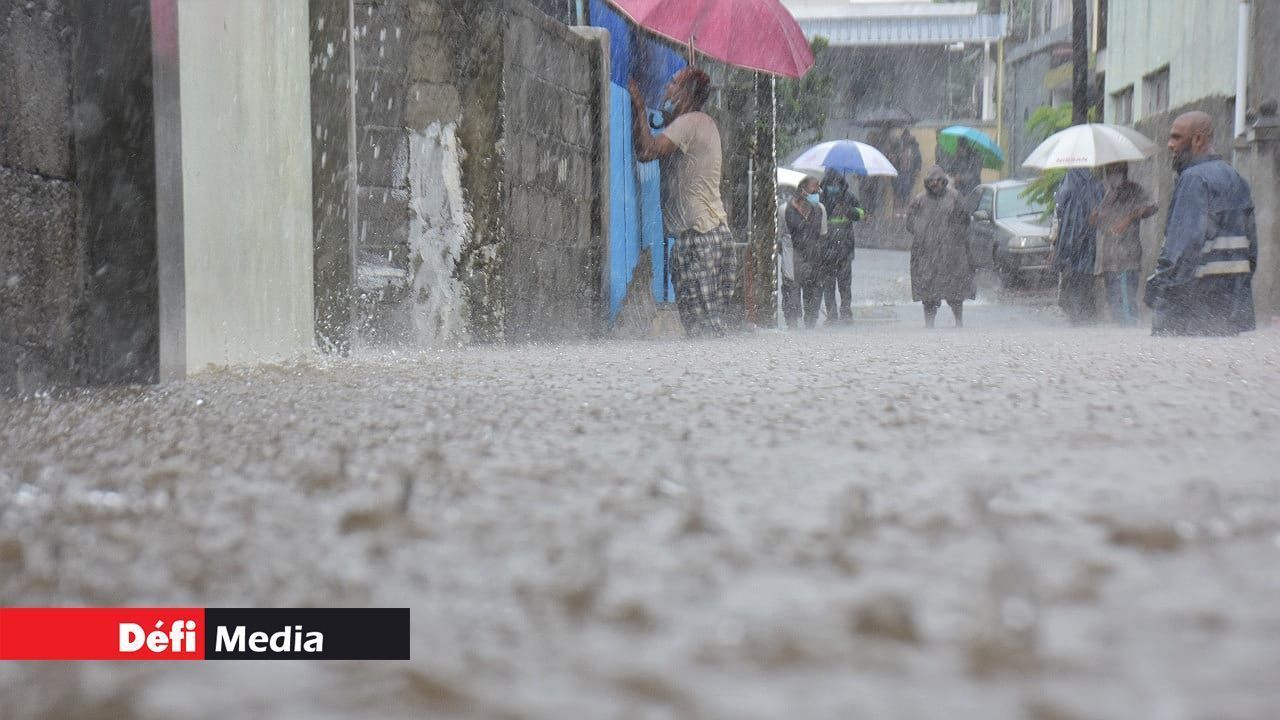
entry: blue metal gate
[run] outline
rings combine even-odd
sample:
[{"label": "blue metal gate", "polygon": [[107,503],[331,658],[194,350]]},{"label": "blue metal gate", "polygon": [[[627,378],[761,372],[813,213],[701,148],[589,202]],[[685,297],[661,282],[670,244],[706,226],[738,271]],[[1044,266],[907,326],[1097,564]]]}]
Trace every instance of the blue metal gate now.
[{"label": "blue metal gate", "polygon": [[667,270],[667,243],[663,237],[660,193],[661,181],[658,163],[636,164],[632,138],[632,112],[628,86],[631,78],[637,79],[649,108],[659,106],[667,80],[686,64],[684,59],[676,52],[654,40],[634,32],[628,21],[603,2],[591,2],[590,24],[609,30],[611,36],[610,175],[611,218],[610,237],[610,322],[614,321],[625,299],[626,291],[642,252],[649,248],[653,261],[653,291],[656,302],[674,302],[674,293]]}]

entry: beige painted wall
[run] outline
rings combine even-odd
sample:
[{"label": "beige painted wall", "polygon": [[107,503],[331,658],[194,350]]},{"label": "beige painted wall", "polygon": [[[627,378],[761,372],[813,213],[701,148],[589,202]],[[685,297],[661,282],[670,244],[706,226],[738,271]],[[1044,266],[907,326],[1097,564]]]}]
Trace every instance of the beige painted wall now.
[{"label": "beige painted wall", "polygon": [[308,354],[313,347],[313,272],[308,0],[178,0],[181,98],[186,371],[195,373],[206,367],[291,359]]}]

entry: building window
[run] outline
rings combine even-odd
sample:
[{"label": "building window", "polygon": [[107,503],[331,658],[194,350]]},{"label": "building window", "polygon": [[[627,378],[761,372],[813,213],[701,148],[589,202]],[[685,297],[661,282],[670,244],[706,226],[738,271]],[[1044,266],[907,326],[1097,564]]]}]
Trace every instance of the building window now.
[{"label": "building window", "polygon": [[1163,68],[1144,77],[1143,84],[1144,94],[1144,116],[1152,115],[1164,112],[1169,109],[1169,66]]},{"label": "building window", "polygon": [[1111,95],[1112,111],[1114,123],[1127,125],[1133,123],[1133,109],[1134,87],[1131,85]]}]

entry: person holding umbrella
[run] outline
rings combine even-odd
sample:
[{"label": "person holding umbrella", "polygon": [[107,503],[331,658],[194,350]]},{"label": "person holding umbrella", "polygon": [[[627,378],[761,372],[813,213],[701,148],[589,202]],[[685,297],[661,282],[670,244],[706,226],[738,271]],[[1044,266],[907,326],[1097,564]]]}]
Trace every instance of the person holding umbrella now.
[{"label": "person holding umbrella", "polygon": [[851,264],[855,254],[855,241],[853,223],[863,220],[866,214],[842,173],[834,169],[827,169],[822,182],[821,200],[826,211],[829,230],[824,247],[822,262],[822,296],[825,300],[829,320],[834,322],[837,317],[836,294],[839,290],[839,321],[852,322],[851,296],[852,284]]},{"label": "person holding umbrella", "polygon": [[1089,220],[1101,205],[1105,190],[1091,169],[1075,168],[1068,171],[1055,195],[1055,217],[1056,235],[1051,253],[1053,269],[1059,273],[1059,304],[1072,325],[1090,324],[1096,320],[1097,310],[1094,296],[1097,229]]},{"label": "person holding umbrella", "polygon": [[955,182],[955,190],[963,197],[967,197],[969,193],[981,183],[981,175],[983,167],[983,160],[978,151],[967,138],[960,138],[957,143],[957,149],[953,167],[952,175]]},{"label": "person holding umbrella", "polygon": [[895,200],[895,206],[899,212],[909,205],[917,178],[922,169],[923,160],[919,144],[909,129],[904,128],[899,139],[897,156],[894,163],[899,173],[898,177],[894,180]]},{"label": "person holding umbrella", "polygon": [[[1130,187],[1125,193],[1128,200],[1136,201],[1118,215],[1109,217],[1120,195],[1116,187],[1112,207],[1101,209],[1108,191],[1095,175],[1095,169],[1149,158],[1156,148],[1153,142],[1132,128],[1104,123],[1086,123],[1063,129],[1045,140],[1023,161],[1023,167],[1041,170],[1068,169],[1055,197],[1054,230],[1052,234],[1051,266],[1060,274],[1059,303],[1073,325],[1095,321],[1097,312],[1094,296],[1096,273],[1134,266],[1133,257],[1114,258],[1112,251],[1133,254],[1134,244],[1121,240],[1111,244],[1105,237],[1099,247],[1099,235],[1119,235],[1123,231],[1136,233],[1136,222],[1147,215],[1147,202]],[[1121,296],[1133,288],[1131,276],[1110,288]],[[1115,171],[1111,181],[1124,186],[1119,171]],[[1122,317],[1132,306],[1118,307]],[[1130,221],[1130,212],[1136,213]]]},{"label": "person holding umbrella", "polygon": [[736,283],[736,260],[728,219],[720,193],[722,166],[721,136],[714,120],[701,110],[711,93],[710,76],[694,67],[678,71],[666,87],[662,109],[664,131],[655,137],[650,131],[641,91],[634,80],[630,83],[635,151],[640,162],[662,160],[662,208],[666,235],[676,239],[670,262],[678,312],[687,333],[692,336],[719,336],[727,331],[726,315]]},{"label": "person holding umbrella", "polygon": [[997,143],[979,129],[961,125],[946,127],[937,136],[939,152],[949,155],[948,164],[939,163],[950,174],[954,181],[953,186],[962,196],[966,196],[981,183],[981,173],[984,168],[999,170],[1003,168],[1005,160],[1004,154]]},{"label": "person holding umbrella", "polygon": [[914,199],[908,211],[908,228],[913,237],[911,248],[910,265],[913,300],[923,302],[926,328],[933,328],[941,303],[944,299],[952,310],[957,328],[963,326],[963,302],[976,297],[975,266],[970,256],[967,235],[969,216],[957,191],[948,187],[949,179],[941,167],[933,166],[928,172],[924,181],[925,191]]}]

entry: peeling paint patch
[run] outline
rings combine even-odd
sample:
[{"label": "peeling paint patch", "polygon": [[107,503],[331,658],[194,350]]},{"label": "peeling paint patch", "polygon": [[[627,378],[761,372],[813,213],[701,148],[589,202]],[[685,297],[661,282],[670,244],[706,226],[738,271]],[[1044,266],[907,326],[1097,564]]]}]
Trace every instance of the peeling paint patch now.
[{"label": "peeling paint patch", "polygon": [[455,270],[469,229],[469,220],[462,188],[461,149],[456,136],[456,123],[443,124],[436,121],[422,131],[410,131],[408,172],[411,202],[409,244],[415,270],[412,282],[415,303],[412,312],[418,342],[423,346],[465,340],[466,330],[462,314],[462,285],[455,278]]}]

